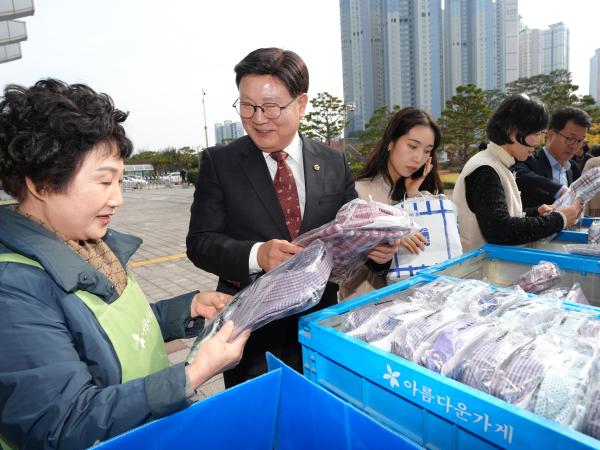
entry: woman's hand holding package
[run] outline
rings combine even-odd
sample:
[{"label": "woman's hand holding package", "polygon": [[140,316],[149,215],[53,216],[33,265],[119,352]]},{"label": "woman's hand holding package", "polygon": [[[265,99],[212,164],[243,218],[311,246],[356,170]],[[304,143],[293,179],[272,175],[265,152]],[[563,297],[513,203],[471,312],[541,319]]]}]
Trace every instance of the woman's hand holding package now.
[{"label": "woman's hand holding package", "polygon": [[400,246],[406,248],[410,253],[415,254],[419,254],[420,252],[425,250],[425,245],[427,245],[428,241],[422,233],[418,232],[409,236],[403,238],[399,240],[400,242]]},{"label": "woman's hand holding package", "polygon": [[368,253],[368,257],[376,263],[379,264],[384,264],[391,260],[400,247],[404,247],[410,252],[417,255],[420,251],[424,251],[425,245],[429,242],[421,232],[415,232],[417,233],[396,240],[387,244],[380,245],[374,248]]},{"label": "woman's hand holding package", "polygon": [[551,213],[553,210],[551,206],[546,204],[543,204],[539,206],[537,211],[540,216]]},{"label": "woman's hand holding package", "polygon": [[234,331],[234,325],[232,321],[227,321],[219,331],[211,338],[201,345],[197,352],[196,356],[192,362],[186,369],[191,388],[196,389],[211,378],[216,375],[238,364],[242,356],[245,344],[251,333],[247,330],[243,332],[234,340],[230,342],[229,341]]},{"label": "woman's hand holding package", "polygon": [[581,201],[578,198],[574,203],[569,206],[565,207],[561,207],[555,210],[562,213],[566,219],[566,227],[573,226],[578,219],[581,213],[582,209]]},{"label": "woman's hand holding package", "polygon": [[208,291],[206,292],[201,292],[195,295],[192,301],[190,315],[191,318],[202,317],[211,320],[216,316],[218,312],[222,310],[232,297],[231,296],[220,292],[212,291]]}]

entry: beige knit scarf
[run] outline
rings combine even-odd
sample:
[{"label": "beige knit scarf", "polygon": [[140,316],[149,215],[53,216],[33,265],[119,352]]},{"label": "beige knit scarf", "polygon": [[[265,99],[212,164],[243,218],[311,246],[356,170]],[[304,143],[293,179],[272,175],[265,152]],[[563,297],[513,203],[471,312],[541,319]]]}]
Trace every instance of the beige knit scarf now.
[{"label": "beige knit scarf", "polygon": [[123,266],[108,245],[101,239],[95,240],[91,239],[85,241],[68,239],[55,230],[52,226],[37,218],[16,208],[16,211],[30,220],[43,226],[57,236],[66,245],[81,257],[85,262],[89,264],[97,271],[102,274],[114,285],[119,296],[124,290],[127,285],[127,275]]}]

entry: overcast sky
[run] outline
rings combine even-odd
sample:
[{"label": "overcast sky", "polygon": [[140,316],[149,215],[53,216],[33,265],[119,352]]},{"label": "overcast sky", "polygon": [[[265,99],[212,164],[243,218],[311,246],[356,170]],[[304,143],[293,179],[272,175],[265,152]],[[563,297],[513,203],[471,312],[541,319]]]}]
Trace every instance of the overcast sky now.
[{"label": "overcast sky", "polygon": [[[137,149],[157,150],[169,146],[203,146],[205,141],[202,108],[202,88],[207,93],[205,98],[209,145],[214,145],[214,123],[226,120],[239,120],[231,105],[238,96],[232,67],[248,53],[258,47],[276,46],[295,51],[306,61],[310,72],[310,96],[326,91],[343,98],[342,84],[339,4],[338,0],[225,0],[213,1],[173,0],[35,0],[36,14],[25,19],[29,39],[21,44],[23,56],[21,60],[0,65],[0,87],[12,83],[29,85],[41,78],[52,76],[68,82],[83,82],[112,96],[118,108],[131,112],[125,126]],[[525,24],[532,28],[546,28],[549,24],[561,21],[570,29],[570,68],[581,95],[589,92],[589,61],[600,44],[600,0],[519,0],[519,11]]]}]

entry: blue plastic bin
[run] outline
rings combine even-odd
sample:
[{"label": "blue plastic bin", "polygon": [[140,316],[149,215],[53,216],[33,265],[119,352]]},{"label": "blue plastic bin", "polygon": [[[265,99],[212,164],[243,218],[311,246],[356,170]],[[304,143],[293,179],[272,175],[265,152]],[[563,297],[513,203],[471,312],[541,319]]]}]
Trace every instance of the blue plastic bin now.
[{"label": "blue plastic bin", "polygon": [[534,265],[542,261],[554,262],[562,269],[563,275],[557,287],[570,288],[575,282],[579,282],[586,297],[593,306],[600,306],[600,259],[595,257],[543,251],[519,247],[501,246],[488,244],[463,255],[435,265],[428,268],[425,272],[450,276],[458,278],[481,279],[486,279],[489,283],[500,286],[507,286],[511,284]]},{"label": "blue plastic bin", "polygon": [[570,230],[587,232],[587,231],[593,222],[594,221],[600,219],[600,217],[595,217],[585,216],[580,219],[573,227],[569,228]]},{"label": "blue plastic bin", "polygon": [[112,439],[93,448],[102,450],[117,449],[170,449],[212,449],[273,449],[290,450],[329,449],[416,449],[420,448],[399,435],[387,429],[366,415],[312,383],[269,354],[267,358],[271,372],[214,396],[168,417],[155,421]]},{"label": "blue plastic bin", "polygon": [[339,315],[368,303],[405,289],[417,283],[428,282],[438,277],[431,274],[422,274],[417,276],[304,317],[300,319],[299,339],[302,345],[304,372],[306,377],[364,411],[384,424],[429,449],[455,450],[470,449],[484,450],[495,449],[544,449],[567,450],[600,449],[600,441],[503,401],[347,335],[335,328],[341,321]]},{"label": "blue plastic bin", "polygon": [[588,241],[588,233],[581,231],[567,230],[556,235],[552,240],[548,241],[543,240],[534,242],[526,245],[523,247],[544,251],[551,251],[565,254],[564,245],[569,244],[586,244]]}]

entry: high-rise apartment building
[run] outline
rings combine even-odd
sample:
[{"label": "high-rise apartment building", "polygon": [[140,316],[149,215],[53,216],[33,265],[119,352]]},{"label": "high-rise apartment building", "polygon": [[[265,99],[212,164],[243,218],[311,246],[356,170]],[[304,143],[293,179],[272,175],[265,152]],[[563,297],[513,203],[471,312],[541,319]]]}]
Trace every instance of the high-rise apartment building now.
[{"label": "high-rise apartment building", "polygon": [[518,0],[446,0],[444,11],[444,98],[447,99],[455,95],[457,86],[472,83],[483,89],[504,89],[505,84],[518,78]]},{"label": "high-rise apartment building", "polygon": [[518,0],[496,0],[495,4],[496,20],[496,28],[495,32],[496,42],[496,89],[504,89],[506,84],[518,79],[519,75],[519,32],[520,24],[518,12]]},{"label": "high-rise apartment building", "polygon": [[340,0],[340,12],[344,97],[344,102],[355,104],[356,110],[348,113],[350,124],[346,131],[351,134],[361,131],[372,116],[375,109],[385,105],[416,106],[427,110],[435,117],[439,117],[444,101],[452,97],[459,85],[474,84],[483,90],[494,89],[504,90],[507,84],[521,77],[528,77],[561,69],[569,70],[569,31],[562,22],[550,25],[545,31],[519,27],[518,0],[444,0],[444,10],[441,0]]},{"label": "high-rise apartment building", "polygon": [[589,93],[596,101],[596,105],[600,105],[600,48],[595,50],[595,54],[590,60],[590,72]]},{"label": "high-rise apartment building", "polygon": [[[383,0],[340,0],[341,39],[342,47],[343,81],[344,99],[345,103],[355,103],[356,109],[348,114],[349,123],[348,130],[351,133],[362,130],[376,108],[384,104],[385,93],[384,88],[385,77],[383,63],[383,39],[380,33],[383,29],[382,16]],[[372,29],[379,30],[372,33]],[[380,36],[378,41],[376,36]]]},{"label": "high-rise apartment building", "polygon": [[542,73],[542,30],[536,29],[531,29],[524,27],[519,34],[519,78],[527,78]]},{"label": "high-rise apartment building", "polygon": [[23,21],[12,20],[19,18],[29,16],[34,14],[33,0],[8,1],[0,1],[0,63],[10,62],[21,58],[21,50],[20,43],[27,39],[26,26]]},{"label": "high-rise apartment building", "polygon": [[241,122],[233,122],[229,120],[226,120],[222,123],[215,123],[215,143],[218,144],[226,143],[244,136],[244,130]]},{"label": "high-rise apartment building", "polygon": [[491,89],[496,85],[494,53],[495,49],[494,28],[495,17],[492,0],[446,0],[444,12],[444,31],[445,35],[444,56],[444,64],[445,98],[447,99],[455,95],[457,86],[472,83],[484,89]]},{"label": "high-rise apartment building", "polygon": [[340,0],[340,12],[344,97],[345,103],[354,103],[357,110],[349,113],[350,124],[347,130],[350,134],[363,130],[365,125],[370,119],[375,109],[385,105],[418,106],[438,117],[441,111],[441,69],[442,65],[441,44],[441,0]]},{"label": "high-rise apartment building", "polygon": [[519,69],[519,77],[529,77],[540,74],[548,74],[555,70],[562,69],[569,70],[569,31],[561,21],[560,23],[550,25],[548,29],[543,30],[523,28],[519,34],[519,46],[520,50]]},{"label": "high-rise apartment building", "polygon": [[548,29],[543,31],[542,38],[542,73],[546,74],[559,69],[569,70],[569,31],[562,22],[550,25]]}]

